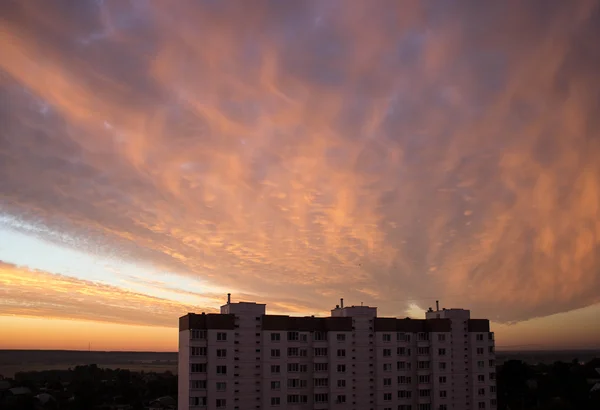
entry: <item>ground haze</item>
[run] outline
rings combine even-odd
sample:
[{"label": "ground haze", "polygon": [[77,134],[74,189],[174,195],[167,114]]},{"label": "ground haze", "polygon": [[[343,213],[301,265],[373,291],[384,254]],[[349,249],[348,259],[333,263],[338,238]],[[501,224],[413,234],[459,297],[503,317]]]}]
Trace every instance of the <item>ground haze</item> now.
[{"label": "ground haze", "polygon": [[37,371],[72,368],[78,365],[96,364],[100,367],[116,369],[120,368],[135,371],[150,371],[159,372],[170,371],[176,374],[177,368],[177,352],[115,352],[93,351],[45,350],[0,350],[0,375],[7,377],[13,377],[15,373],[25,371]]}]

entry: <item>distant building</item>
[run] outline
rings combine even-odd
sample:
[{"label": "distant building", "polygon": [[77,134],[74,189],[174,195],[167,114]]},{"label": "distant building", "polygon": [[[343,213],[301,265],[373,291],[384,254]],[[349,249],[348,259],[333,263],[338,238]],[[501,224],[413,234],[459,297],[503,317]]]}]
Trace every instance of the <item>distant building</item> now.
[{"label": "distant building", "polygon": [[470,311],[461,309],[429,309],[425,319],[404,319],[377,317],[377,308],[365,306],[343,307],[343,301],[331,311],[331,317],[295,317],[265,314],[266,305],[247,302],[231,303],[229,296],[220,314],[189,314],[180,318],[178,410],[213,409],[248,410],[263,409],[418,410],[463,410],[496,409],[496,399],[494,338],[487,319],[470,319]]}]

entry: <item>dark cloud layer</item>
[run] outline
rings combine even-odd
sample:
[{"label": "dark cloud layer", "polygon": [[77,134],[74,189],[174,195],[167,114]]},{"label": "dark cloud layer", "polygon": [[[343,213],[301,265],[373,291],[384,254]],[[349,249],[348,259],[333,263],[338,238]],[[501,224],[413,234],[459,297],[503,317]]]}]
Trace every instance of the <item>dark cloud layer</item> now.
[{"label": "dark cloud layer", "polygon": [[317,1],[313,2],[105,1],[68,2],[5,1],[0,6],[0,210],[32,226],[49,228],[41,231],[48,239],[89,251],[144,262],[251,294],[261,294],[317,309],[327,308],[337,296],[379,305],[383,313],[396,314],[412,299],[438,298],[501,321],[517,321],[596,304],[600,296],[600,102],[600,47],[600,5],[598,1],[408,2]]}]

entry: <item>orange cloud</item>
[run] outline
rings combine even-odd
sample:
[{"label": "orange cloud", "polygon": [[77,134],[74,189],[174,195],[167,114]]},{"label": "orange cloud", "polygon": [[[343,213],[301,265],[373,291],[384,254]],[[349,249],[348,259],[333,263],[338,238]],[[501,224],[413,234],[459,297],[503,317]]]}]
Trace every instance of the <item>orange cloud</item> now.
[{"label": "orange cloud", "polygon": [[[502,2],[483,5],[433,5],[420,2],[342,5],[332,2],[204,6],[196,2],[102,5],[84,1],[75,9],[63,10],[54,5],[6,3],[0,16],[0,69],[7,80],[0,83],[9,103],[0,113],[5,127],[0,146],[1,205],[4,212],[29,224],[16,227],[82,249],[151,263],[158,267],[253,295],[265,295],[319,312],[336,302],[322,298],[333,292],[352,300],[379,305],[383,314],[402,314],[411,299],[459,299],[464,306],[500,322],[521,321],[599,303],[600,187],[598,96],[597,1],[579,1],[538,8],[537,3]],[[42,292],[27,281],[14,288]]]},{"label": "orange cloud", "polygon": [[202,310],[209,312],[216,309],[181,304],[173,301],[144,295],[113,286],[35,270],[31,270],[0,262],[0,307],[3,315],[38,317],[50,319],[63,319],[86,320],[124,324],[138,324],[171,327],[177,327],[177,318],[187,313]]}]

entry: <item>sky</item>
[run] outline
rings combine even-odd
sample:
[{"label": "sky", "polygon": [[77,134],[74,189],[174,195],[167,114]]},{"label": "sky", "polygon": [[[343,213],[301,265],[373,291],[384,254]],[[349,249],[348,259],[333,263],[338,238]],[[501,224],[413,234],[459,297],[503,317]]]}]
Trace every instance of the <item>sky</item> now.
[{"label": "sky", "polygon": [[600,1],[391,1],[341,0],[298,1],[132,0],[26,1],[7,0],[0,3],[0,329],[0,348],[87,349],[91,340],[97,350],[177,350],[178,317],[189,312],[217,312],[229,291],[234,301],[266,302],[269,314],[326,315],[342,296],[348,304],[378,306],[380,316],[422,317],[429,306],[468,308],[474,317],[491,319],[498,349],[600,348],[600,80]]}]

